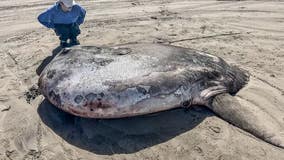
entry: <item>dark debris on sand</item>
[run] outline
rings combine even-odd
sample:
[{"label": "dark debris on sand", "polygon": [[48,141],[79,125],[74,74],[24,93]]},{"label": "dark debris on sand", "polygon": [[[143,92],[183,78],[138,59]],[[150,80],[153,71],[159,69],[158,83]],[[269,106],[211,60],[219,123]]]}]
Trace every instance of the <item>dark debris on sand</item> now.
[{"label": "dark debris on sand", "polygon": [[32,87],[28,89],[29,90],[24,93],[26,101],[26,102],[30,104],[30,102],[36,98],[37,96],[41,95],[40,90],[39,92],[38,86],[35,85],[33,86]]}]

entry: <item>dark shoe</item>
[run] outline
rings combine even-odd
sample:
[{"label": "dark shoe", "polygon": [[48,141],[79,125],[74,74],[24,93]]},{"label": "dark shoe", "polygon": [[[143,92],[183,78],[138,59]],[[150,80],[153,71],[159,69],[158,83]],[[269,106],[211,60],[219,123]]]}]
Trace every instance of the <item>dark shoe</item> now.
[{"label": "dark shoe", "polygon": [[68,45],[67,41],[61,41],[60,44],[61,47],[64,48],[68,47]]},{"label": "dark shoe", "polygon": [[71,39],[70,42],[70,46],[79,45],[80,45],[80,44],[79,40],[75,39]]}]

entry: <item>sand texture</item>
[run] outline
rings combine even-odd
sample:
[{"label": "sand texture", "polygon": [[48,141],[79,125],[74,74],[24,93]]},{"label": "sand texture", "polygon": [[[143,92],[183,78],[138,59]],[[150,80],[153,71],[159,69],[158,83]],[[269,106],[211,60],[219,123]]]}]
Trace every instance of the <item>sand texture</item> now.
[{"label": "sand texture", "polygon": [[[174,159],[185,160],[279,160],[284,159],[284,150],[267,143],[221,119],[209,110],[203,107],[193,107],[188,110],[178,109],[146,116],[113,120],[105,120],[85,119],[72,116],[57,109],[44,99],[33,87],[37,85],[38,74],[58,51],[59,41],[52,30],[46,29],[37,22],[37,15],[54,3],[54,0],[0,0],[0,132],[0,160],[27,160],[31,159],[56,160],[112,160],[116,159],[129,160],[135,159],[156,160],[170,160]],[[224,58],[228,62],[238,66],[250,72],[251,78],[248,85],[236,95],[242,104],[255,106],[270,114],[284,126],[284,1],[228,1],[150,0],[98,0],[94,1],[86,0],[76,0],[87,9],[86,22],[81,26],[82,32],[79,38],[83,45],[109,46],[134,42],[164,43],[201,50]]]}]

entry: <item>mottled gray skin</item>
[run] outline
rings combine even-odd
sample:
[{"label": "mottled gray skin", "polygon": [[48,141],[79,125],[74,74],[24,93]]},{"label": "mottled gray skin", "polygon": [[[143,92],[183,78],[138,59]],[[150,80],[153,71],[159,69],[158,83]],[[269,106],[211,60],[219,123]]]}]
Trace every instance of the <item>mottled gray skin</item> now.
[{"label": "mottled gray skin", "polygon": [[211,97],[221,93],[235,93],[247,82],[247,76],[235,67],[230,66],[218,57],[194,50],[171,46],[154,44],[134,44],[110,48],[88,46],[84,46],[71,49],[67,49],[59,54],[47,67],[40,76],[39,86],[43,94],[56,106],[75,115],[93,118],[115,118],[139,115],[160,111],[182,106],[187,107],[191,105],[206,105]]},{"label": "mottled gray skin", "polygon": [[[228,65],[225,61],[218,57],[202,52],[190,49],[166,45],[156,44],[130,44],[110,48],[108,47],[80,46],[73,48],[64,50],[56,56],[52,62],[47,66],[40,76],[39,85],[41,91],[49,101],[59,108],[74,115],[92,118],[114,118],[127,117],[152,113],[179,107],[188,107],[192,105],[204,105],[208,107],[223,118],[236,125],[273,144],[278,145],[266,138],[272,135],[263,136],[262,128],[247,127],[247,124],[241,121],[246,118],[240,118],[244,113],[238,111],[238,107],[223,111],[222,108],[226,106],[222,103],[213,101],[219,99],[217,95],[226,95],[233,104],[234,99],[230,99],[229,94],[235,94],[248,82],[248,75],[237,67]],[[254,121],[249,120],[248,124],[254,127]],[[234,118],[234,111],[238,118]]]}]

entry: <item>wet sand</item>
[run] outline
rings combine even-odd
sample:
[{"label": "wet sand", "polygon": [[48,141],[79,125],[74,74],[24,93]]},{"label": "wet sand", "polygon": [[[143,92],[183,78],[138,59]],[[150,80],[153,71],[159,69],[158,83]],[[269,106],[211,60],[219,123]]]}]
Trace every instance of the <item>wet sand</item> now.
[{"label": "wet sand", "polygon": [[[1,0],[0,5],[0,112],[0,159],[8,160],[13,159],[52,159],[56,160],[85,159],[156,159],[229,160],[233,159],[238,160],[277,160],[284,159],[284,150],[271,145],[232,125],[221,119],[209,110],[202,107],[194,107],[188,110],[178,109],[145,116],[112,120],[103,120],[85,119],[72,116],[55,108],[41,96],[37,96],[36,90],[29,89],[37,84],[38,74],[57,52],[59,42],[53,31],[42,27],[36,20],[38,14],[53,4],[53,0],[31,0],[23,1]],[[251,79],[248,85],[235,96],[243,103],[254,105],[271,114],[284,125],[284,2],[278,1],[197,1],[175,0],[146,1],[130,0],[123,1],[113,0],[83,1],[76,0],[87,9],[87,15],[85,23],[81,26],[82,32],[79,38],[83,45],[109,46],[134,42],[167,43],[178,46],[192,48],[210,53],[221,57],[230,63],[238,66],[250,72]],[[30,94],[30,101],[27,101],[27,93]]]}]

